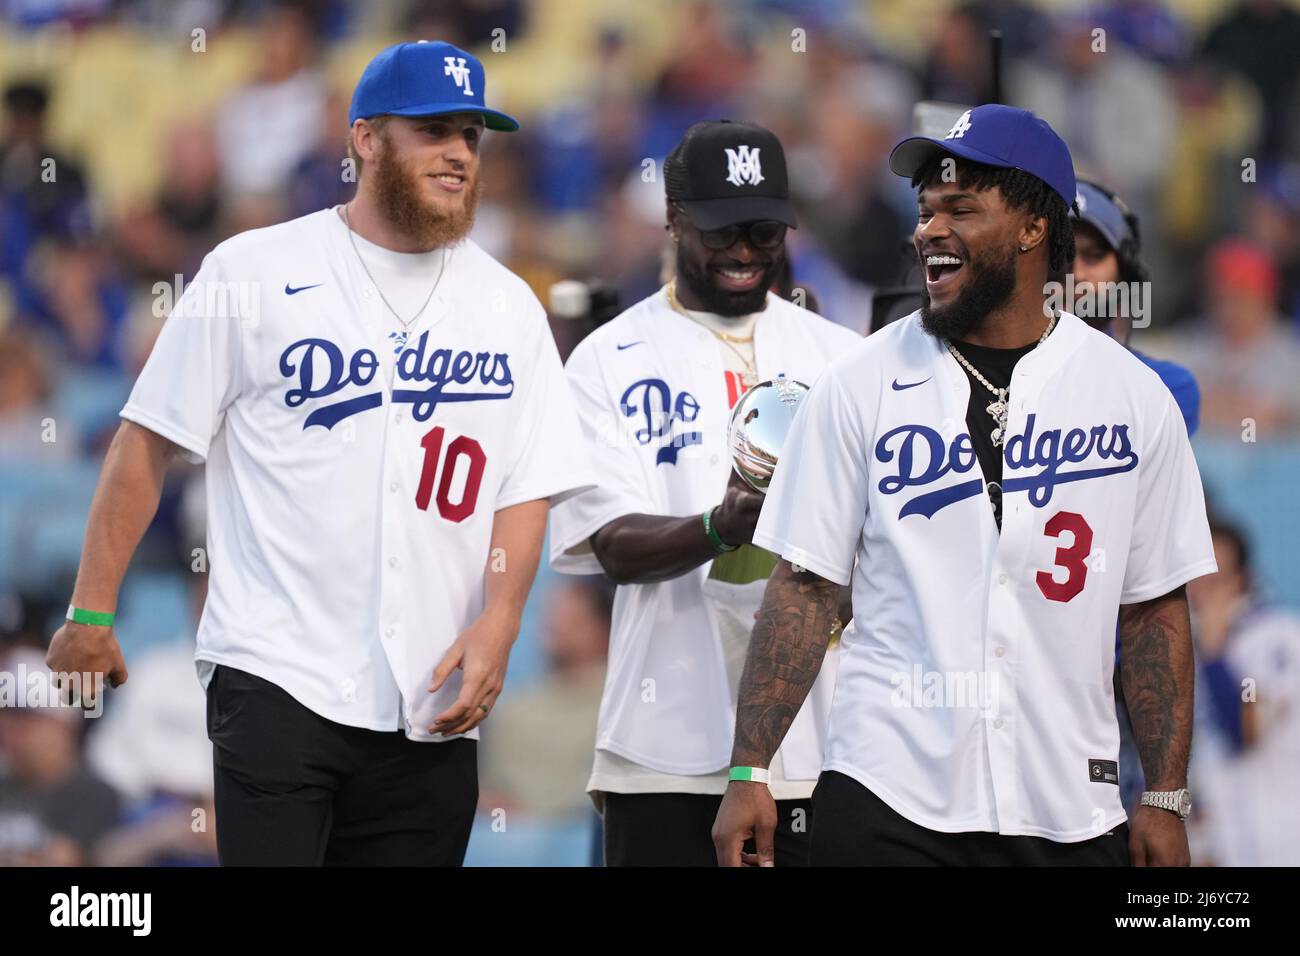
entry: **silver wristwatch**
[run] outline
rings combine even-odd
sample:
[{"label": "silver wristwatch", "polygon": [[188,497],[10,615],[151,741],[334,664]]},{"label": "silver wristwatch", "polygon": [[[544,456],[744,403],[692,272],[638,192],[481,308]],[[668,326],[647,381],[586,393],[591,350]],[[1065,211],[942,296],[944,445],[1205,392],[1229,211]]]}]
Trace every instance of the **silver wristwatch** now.
[{"label": "silver wristwatch", "polygon": [[1148,791],[1143,793],[1141,797],[1141,805],[1157,807],[1175,813],[1182,822],[1186,820],[1191,810],[1191,801],[1189,789],[1184,788],[1174,791],[1156,792]]}]

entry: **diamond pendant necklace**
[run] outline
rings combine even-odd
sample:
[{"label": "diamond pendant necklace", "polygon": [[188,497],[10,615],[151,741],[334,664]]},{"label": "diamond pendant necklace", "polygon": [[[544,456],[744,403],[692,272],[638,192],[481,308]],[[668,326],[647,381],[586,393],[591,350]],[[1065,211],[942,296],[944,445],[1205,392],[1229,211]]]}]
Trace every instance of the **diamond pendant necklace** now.
[{"label": "diamond pendant necklace", "polygon": [[[991,440],[995,447],[1001,446],[1005,436],[1009,412],[1008,396],[1010,391],[1006,388],[997,388],[984,377],[956,348],[950,341],[945,340],[945,344],[951,353],[965,369],[991,392],[995,396],[994,400],[986,406],[986,410],[993,419],[995,426],[991,433]],[[1052,332],[1059,318],[1059,311],[1052,318],[1035,346],[1041,345]]]},{"label": "diamond pendant necklace", "polygon": [[368,268],[356,245],[350,223],[348,204],[343,205],[343,215],[351,246],[365,273],[371,282],[384,305],[402,327],[401,332],[393,332],[388,335],[396,344],[395,352],[400,352],[405,345],[408,337],[410,325],[423,314],[439,284],[445,269],[447,250],[443,247],[439,273],[424,302],[411,318],[404,320],[395,310],[384,295],[381,287]]}]

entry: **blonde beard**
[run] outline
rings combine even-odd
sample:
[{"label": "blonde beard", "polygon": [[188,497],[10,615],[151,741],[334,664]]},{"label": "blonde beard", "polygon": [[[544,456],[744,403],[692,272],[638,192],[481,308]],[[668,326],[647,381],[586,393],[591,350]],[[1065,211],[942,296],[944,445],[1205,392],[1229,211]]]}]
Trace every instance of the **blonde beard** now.
[{"label": "blonde beard", "polygon": [[374,193],[380,213],[397,229],[421,249],[430,250],[451,245],[463,240],[472,228],[481,192],[481,180],[476,174],[459,207],[448,213],[439,209],[422,197],[419,181],[422,176],[411,171],[408,165],[395,155],[390,143],[386,141],[373,162],[373,177]]}]

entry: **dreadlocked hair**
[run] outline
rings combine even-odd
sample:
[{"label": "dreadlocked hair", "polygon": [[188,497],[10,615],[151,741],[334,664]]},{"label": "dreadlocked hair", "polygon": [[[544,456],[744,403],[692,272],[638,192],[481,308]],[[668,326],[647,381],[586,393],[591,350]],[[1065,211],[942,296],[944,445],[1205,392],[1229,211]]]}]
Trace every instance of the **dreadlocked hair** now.
[{"label": "dreadlocked hair", "polygon": [[[1073,228],[1069,218],[1069,207],[1063,198],[1043,181],[1021,170],[956,160],[956,182],[959,188],[980,191],[997,187],[1007,206],[1047,220],[1048,277],[1050,281],[1063,282],[1066,272],[1072,269],[1075,256]],[[924,188],[939,180],[944,169],[943,160],[951,157],[936,155],[922,166],[911,179],[913,188]]]}]

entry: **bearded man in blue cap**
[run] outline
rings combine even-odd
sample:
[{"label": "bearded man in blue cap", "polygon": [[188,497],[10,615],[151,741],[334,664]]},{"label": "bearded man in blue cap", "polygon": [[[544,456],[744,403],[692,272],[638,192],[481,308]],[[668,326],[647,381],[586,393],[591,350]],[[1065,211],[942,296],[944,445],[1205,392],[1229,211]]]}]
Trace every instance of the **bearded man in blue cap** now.
[{"label": "bearded man in blue cap", "polygon": [[467,238],[479,192],[479,153],[485,129],[515,130],[515,120],[484,105],[484,68],[473,56],[443,42],[404,43],[381,52],[363,72],[351,105],[350,151],[359,171],[357,196],[348,204],[233,237],[212,251],[167,321],[125,408],[95,496],[67,624],[54,636],[47,661],[55,671],[104,673],[116,685],[128,676],[113,630],[118,586],[157,505],[167,460],[177,452],[206,462],[210,583],[195,652],[213,747],[217,844],[222,865],[460,865],[477,803],[476,729],[497,700],[540,554],[549,501],[586,487],[584,441],[543,308],[524,283]]},{"label": "bearded man in blue cap", "polygon": [[[1185,583],[1215,570],[1201,483],[1178,406],[1155,373],[1114,340],[1051,303],[1075,257],[1069,211],[1077,192],[1072,160],[1063,140],[1043,121],[1027,111],[990,103],[965,112],[943,138],[911,137],[894,148],[889,165],[919,191],[914,245],[926,278],[921,309],[861,341],[829,365],[798,409],[751,540],[782,557],[767,584],[740,685],[730,781],[712,832],[720,864],[771,865],[776,810],[763,773],[819,672],[841,588],[852,580],[854,628],[841,641],[822,772],[813,794],[812,865],[1186,865],[1193,666]],[[1149,790],[1129,820],[1120,798],[1113,631],[1118,618],[1123,651],[1122,681]]]}]

